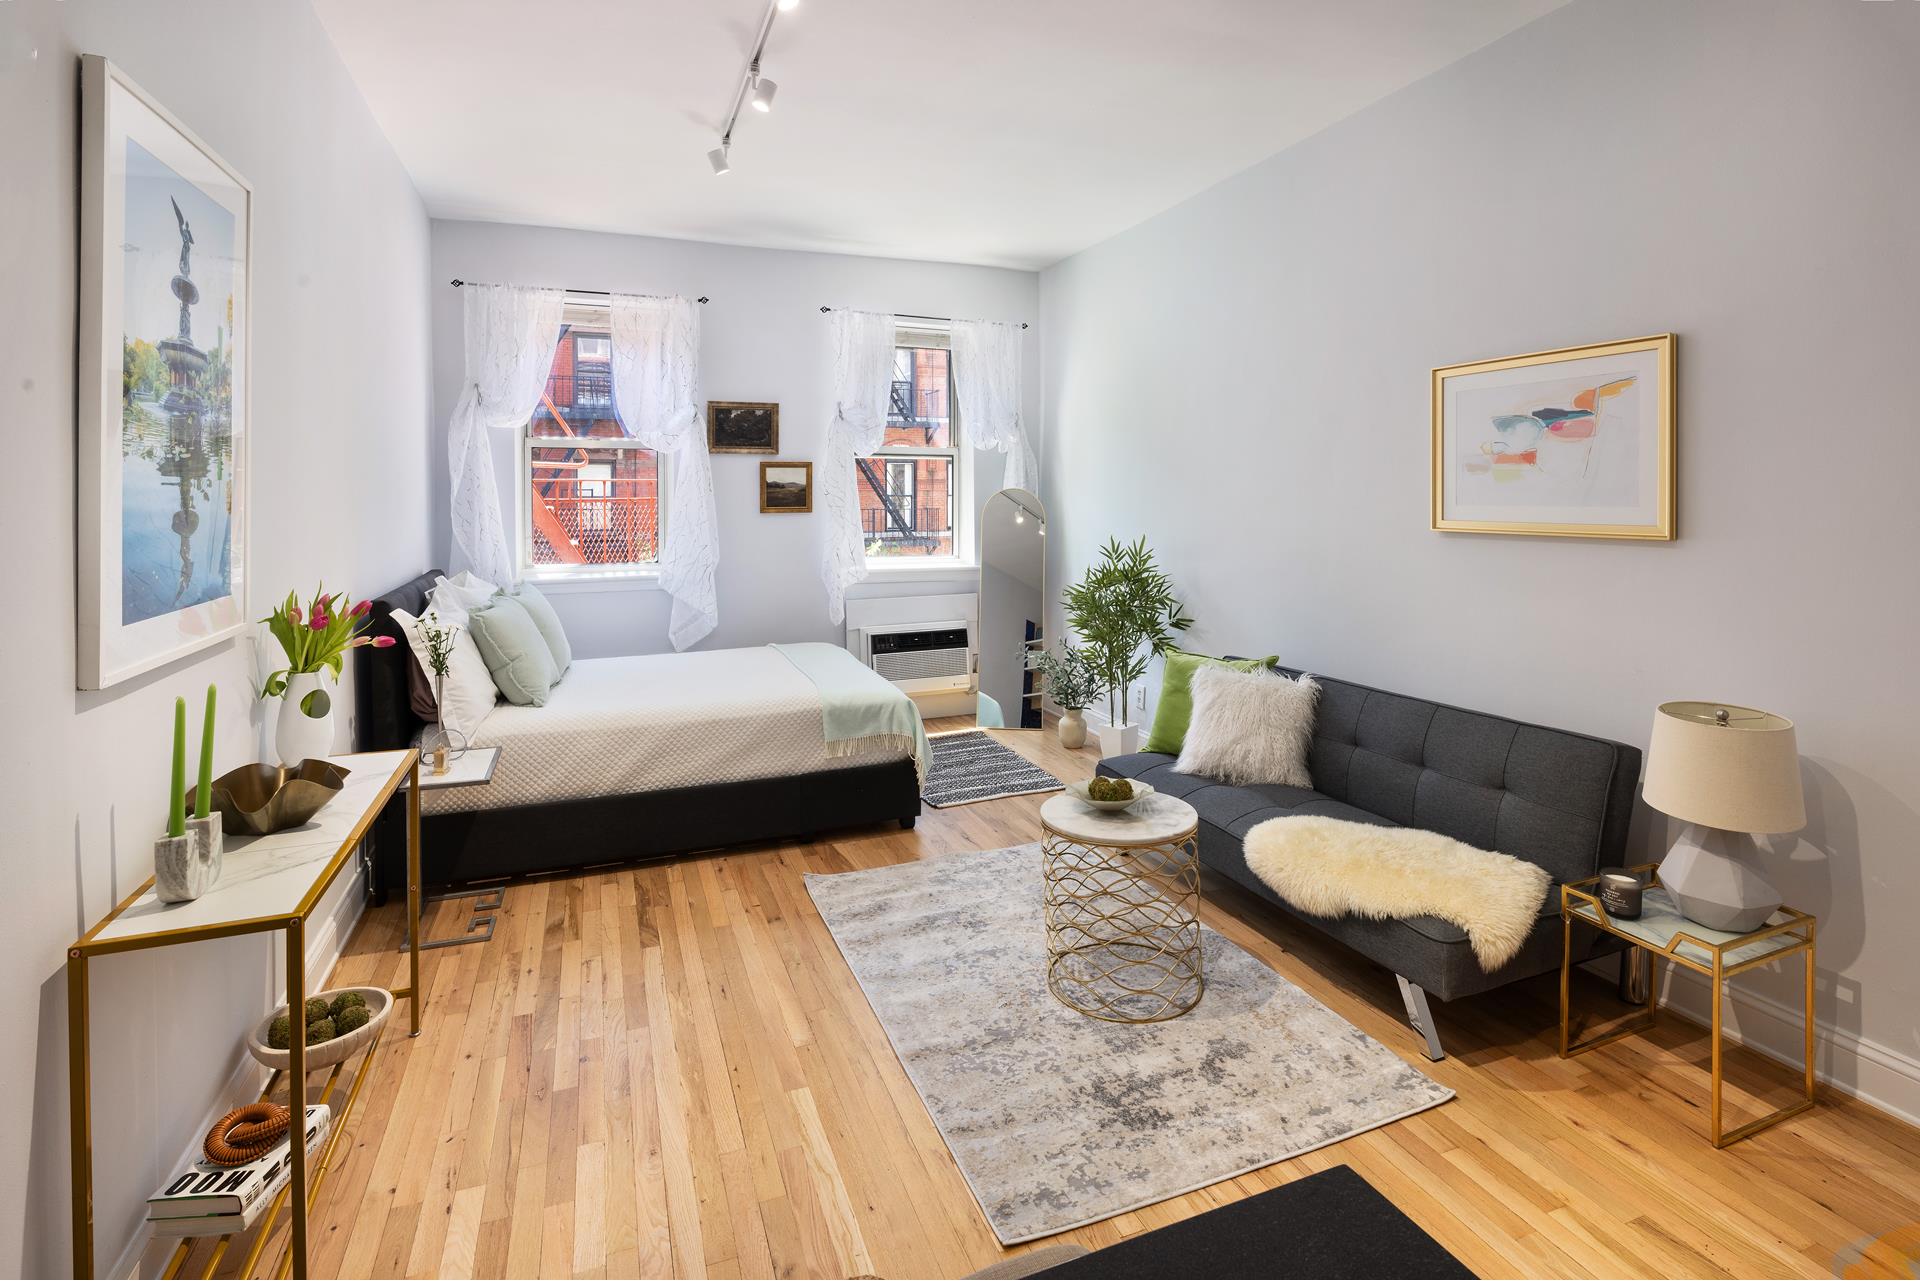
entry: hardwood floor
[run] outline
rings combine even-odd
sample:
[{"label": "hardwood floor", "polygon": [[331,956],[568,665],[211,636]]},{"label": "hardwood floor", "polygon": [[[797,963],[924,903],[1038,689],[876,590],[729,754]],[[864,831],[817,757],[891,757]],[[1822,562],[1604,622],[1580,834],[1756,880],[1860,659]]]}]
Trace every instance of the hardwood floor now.
[{"label": "hardwood floor", "polygon": [[[1036,840],[1038,796],[924,813],[915,831],[873,830],[511,886],[490,943],[427,952],[422,975],[431,999],[422,1036],[388,1038],[313,1215],[313,1276],[959,1276],[1004,1256],[806,893],[800,877]],[[1910,1276],[1920,1247],[1920,1132],[1834,1093],[1810,1113],[1720,1153],[1703,1137],[1705,1033],[1672,1017],[1654,1033],[1566,1062],[1556,1057],[1557,978],[1549,976],[1437,1010],[1452,1057],[1429,1065],[1403,1020],[1391,976],[1309,931],[1288,926],[1238,889],[1210,878],[1205,920],[1458,1094],[1456,1101],[1317,1152],[1065,1235],[1095,1248],[1341,1163],[1353,1167],[1481,1276]],[[399,904],[367,913],[333,981],[403,983]],[[1787,1096],[1787,1070],[1736,1050],[1728,1107]],[[1093,753],[1067,754],[1050,732],[995,734],[1064,778],[1090,771]],[[458,932],[465,908],[450,902],[432,912],[430,935]],[[1595,980],[1582,997],[1604,1009],[1612,989]]]}]

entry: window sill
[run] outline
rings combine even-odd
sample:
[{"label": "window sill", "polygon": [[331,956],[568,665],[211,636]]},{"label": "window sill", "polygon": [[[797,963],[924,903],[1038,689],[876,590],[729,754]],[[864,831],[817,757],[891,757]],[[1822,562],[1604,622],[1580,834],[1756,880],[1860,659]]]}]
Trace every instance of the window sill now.
[{"label": "window sill", "polygon": [[867,582],[900,582],[977,579],[979,572],[978,564],[970,561],[944,560],[930,563],[922,558],[904,559],[898,560],[867,560]]},{"label": "window sill", "polygon": [[662,590],[658,570],[641,570],[595,574],[545,574],[530,572],[524,575],[523,581],[531,584],[544,593],[567,594],[581,594],[647,590]]}]

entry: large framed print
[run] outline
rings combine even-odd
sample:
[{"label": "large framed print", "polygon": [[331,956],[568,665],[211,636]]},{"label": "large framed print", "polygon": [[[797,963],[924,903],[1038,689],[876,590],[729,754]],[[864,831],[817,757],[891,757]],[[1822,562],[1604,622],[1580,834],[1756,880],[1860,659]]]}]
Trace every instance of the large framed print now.
[{"label": "large framed print", "polygon": [[1676,536],[1675,336],[1661,335],[1436,368],[1432,372],[1432,528],[1445,531],[1670,540]]},{"label": "large framed print", "polygon": [[78,403],[78,686],[98,690],[241,633],[247,626],[251,190],[245,180],[102,56],[82,58],[81,320]]}]

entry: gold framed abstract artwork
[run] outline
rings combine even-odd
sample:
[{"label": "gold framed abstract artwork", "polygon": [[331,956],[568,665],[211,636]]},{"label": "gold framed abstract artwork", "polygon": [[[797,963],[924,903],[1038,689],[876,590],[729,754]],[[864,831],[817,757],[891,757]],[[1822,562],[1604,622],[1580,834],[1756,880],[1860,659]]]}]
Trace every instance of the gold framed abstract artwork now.
[{"label": "gold framed abstract artwork", "polygon": [[1676,537],[1676,438],[1675,335],[1661,335],[1440,367],[1432,369],[1432,529],[1443,531],[1664,540]]}]

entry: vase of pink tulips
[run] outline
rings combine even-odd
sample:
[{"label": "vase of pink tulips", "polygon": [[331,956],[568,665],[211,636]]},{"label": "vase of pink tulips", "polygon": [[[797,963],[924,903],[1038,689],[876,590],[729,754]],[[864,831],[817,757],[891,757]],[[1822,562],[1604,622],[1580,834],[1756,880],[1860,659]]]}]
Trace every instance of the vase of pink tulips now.
[{"label": "vase of pink tulips", "polygon": [[395,643],[393,637],[365,635],[370,622],[370,601],[349,605],[345,594],[327,594],[321,586],[305,607],[294,592],[263,621],[282,646],[288,665],[268,675],[263,694],[283,699],[276,726],[276,746],[283,765],[294,766],[304,759],[329,755],[334,742],[333,699],[324,679],[329,673],[336,682],[341,675],[347,651],[366,645],[385,648]]}]

